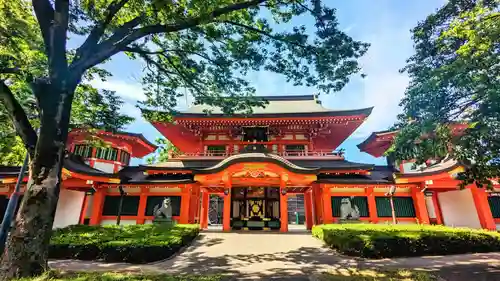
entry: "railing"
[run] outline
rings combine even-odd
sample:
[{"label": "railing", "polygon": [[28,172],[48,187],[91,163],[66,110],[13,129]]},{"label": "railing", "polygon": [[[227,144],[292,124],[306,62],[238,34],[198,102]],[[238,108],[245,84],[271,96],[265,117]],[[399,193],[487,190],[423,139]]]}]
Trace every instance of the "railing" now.
[{"label": "railing", "polygon": [[[344,159],[343,152],[341,151],[329,151],[317,150],[313,151],[297,150],[285,150],[287,151],[275,152],[270,151],[269,153],[278,155],[288,159],[318,158],[326,158],[334,160],[340,160]],[[180,153],[172,155],[172,158],[182,159],[195,158],[214,158],[221,159],[226,158],[233,155],[241,154],[240,152],[226,151],[204,151],[206,152],[186,153]]]}]

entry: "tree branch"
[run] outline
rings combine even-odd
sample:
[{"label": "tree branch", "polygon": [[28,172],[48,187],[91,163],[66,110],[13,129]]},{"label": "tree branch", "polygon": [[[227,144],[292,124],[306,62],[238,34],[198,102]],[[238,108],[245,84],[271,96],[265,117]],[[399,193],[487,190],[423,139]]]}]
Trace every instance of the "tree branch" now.
[{"label": "tree branch", "polygon": [[31,125],[24,110],[19,103],[9,88],[4,81],[0,80],[0,100],[4,105],[11,119],[18,134],[24,142],[26,148],[33,160],[33,158],[37,141],[37,136],[35,131]]},{"label": "tree branch", "polygon": [[52,23],[54,19],[54,11],[49,1],[50,0],[32,0],[32,5],[40,28],[45,45],[46,52],[47,56],[50,52],[50,37]]},{"label": "tree branch", "polygon": [[240,27],[256,33],[258,33],[268,37],[272,39],[296,46],[310,51],[315,51],[313,47],[311,46],[300,44],[296,42],[286,40],[277,36],[268,33],[253,27],[238,23],[238,22],[231,21],[225,20],[227,21],[221,21],[221,22]]},{"label": "tree branch", "polygon": [[152,25],[139,28],[134,28],[141,23],[143,16],[139,16],[126,23],[117,29],[111,37],[98,45],[92,57],[76,63],[70,67],[80,71],[84,71],[89,68],[107,59],[118,52],[124,47],[148,35],[164,33],[176,32],[191,28],[204,23],[213,22],[216,18],[229,13],[258,5],[269,0],[252,0],[233,4],[196,17],[180,20],[180,23],[165,25]]},{"label": "tree branch", "polygon": [[[49,71],[51,78],[59,77],[66,75],[67,69],[66,46],[68,24],[69,22],[69,0],[56,0],[55,4],[54,21],[51,27],[50,47],[49,58]],[[53,80],[61,80],[57,78]]]},{"label": "tree branch", "polygon": [[195,80],[193,79],[189,79],[191,78],[186,76],[187,73],[184,72],[176,66],[168,56],[163,55],[169,64],[176,70],[179,75],[184,81],[187,85],[188,84],[196,90],[201,96],[204,95],[203,91],[200,90],[197,85],[193,84],[192,80]]},{"label": "tree branch", "polygon": [[[195,55],[208,61],[222,68],[223,67],[225,67],[219,63],[205,54],[193,51],[178,49],[171,49],[156,51],[151,51],[139,48],[140,47],[124,47],[120,50],[144,55],[156,55],[163,54],[171,52],[178,53],[190,54]],[[182,57],[186,57],[185,55]]]},{"label": "tree branch", "polygon": [[20,69],[16,67],[11,67],[13,68],[0,68],[0,74],[17,74],[21,72],[21,70]]},{"label": "tree branch", "polygon": [[[154,25],[146,26],[141,28],[130,30],[131,31],[129,35],[124,37],[119,40],[115,40],[117,47],[121,47],[126,46],[133,42],[146,36],[155,34],[164,33],[176,32],[191,28],[204,23],[213,22],[216,18],[229,13],[239,10],[248,8],[252,6],[256,6],[261,3],[268,1],[269,0],[253,0],[237,3],[221,8],[215,10],[209,13],[200,16],[183,20],[181,19],[182,23],[179,23],[167,25]],[[111,41],[114,38],[110,38]]]},{"label": "tree branch", "polygon": [[116,0],[108,6],[107,10],[107,14],[103,22],[97,23],[91,31],[89,35],[83,44],[77,49],[75,57],[76,58],[82,57],[86,54],[91,53],[103,35],[106,29],[120,9],[131,0]]},{"label": "tree branch", "polygon": [[140,23],[143,18],[142,16],[138,16],[133,19],[125,23],[120,27],[116,29],[112,35],[106,40],[95,47],[92,52],[86,52],[85,56],[80,57],[75,59],[71,64],[70,68],[78,73],[83,73],[88,69],[104,61],[121,50],[115,46],[117,42],[128,34]]}]

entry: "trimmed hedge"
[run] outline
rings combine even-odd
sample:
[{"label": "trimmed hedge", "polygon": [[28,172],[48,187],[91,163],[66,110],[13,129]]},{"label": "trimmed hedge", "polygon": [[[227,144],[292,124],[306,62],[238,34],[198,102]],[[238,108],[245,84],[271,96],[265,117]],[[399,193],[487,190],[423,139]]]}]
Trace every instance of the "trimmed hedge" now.
[{"label": "trimmed hedge", "polygon": [[331,224],[315,226],[312,231],[313,235],[322,240],[330,247],[343,254],[369,258],[383,258],[434,255],[444,255],[500,251],[500,233],[491,231],[462,228],[454,228],[441,226],[421,225],[385,225],[363,224]]},{"label": "trimmed hedge", "polygon": [[199,229],[198,225],[182,225],[168,226],[153,224],[147,225],[109,226],[95,226],[77,225],[55,230],[52,236],[49,251],[49,258],[58,259],[101,260],[108,262],[124,262],[140,264],[166,259],[172,255],[185,245],[191,242],[199,234]]}]

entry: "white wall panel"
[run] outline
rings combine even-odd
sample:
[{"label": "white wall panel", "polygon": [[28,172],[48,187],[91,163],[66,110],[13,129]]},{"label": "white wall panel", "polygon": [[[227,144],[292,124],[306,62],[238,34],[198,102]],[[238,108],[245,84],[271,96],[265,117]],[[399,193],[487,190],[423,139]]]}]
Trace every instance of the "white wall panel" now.
[{"label": "white wall panel", "polygon": [[53,228],[60,228],[65,227],[71,225],[78,224],[81,212],[85,194],[84,192],[67,190],[68,189],[61,189],[58,202],[54,221]]},{"label": "white wall panel", "polygon": [[463,190],[458,190],[438,193],[438,198],[442,213],[444,224],[448,226],[477,228],[481,228],[480,222],[470,189],[465,189]]}]

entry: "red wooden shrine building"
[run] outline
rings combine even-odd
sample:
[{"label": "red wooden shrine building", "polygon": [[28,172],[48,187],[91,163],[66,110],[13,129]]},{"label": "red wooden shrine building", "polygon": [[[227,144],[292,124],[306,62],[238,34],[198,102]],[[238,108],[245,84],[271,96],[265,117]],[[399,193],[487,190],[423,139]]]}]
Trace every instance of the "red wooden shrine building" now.
[{"label": "red wooden shrine building", "polygon": [[[332,110],[325,108],[312,96],[276,96],[262,98],[268,101],[266,108],[256,108],[251,116],[237,115],[225,116],[215,108],[198,105],[175,115],[173,123],[153,122],[153,126],[179,149],[168,161],[149,165],[129,166],[130,157],[142,158],[157,149],[140,134],[77,130],[70,132],[67,148],[69,152],[64,164],[62,189],[53,227],[61,227],[76,223],[93,225],[115,224],[119,212],[122,224],[138,224],[151,223],[154,219],[153,210],[166,197],[170,197],[173,218],[180,223],[199,223],[204,229],[211,223],[220,223],[223,230],[240,229],[258,229],[287,231],[290,223],[303,222],[308,229],[317,224],[338,222],[341,212],[341,200],[347,197],[358,207],[361,220],[373,223],[389,223],[392,219],[392,210],[386,194],[393,185],[396,191],[393,197],[397,223],[428,223],[494,229],[500,222],[500,198],[496,194],[471,186],[458,191],[456,175],[462,168],[457,162],[448,159],[421,167],[408,163],[380,166],[347,161],[343,152],[335,150],[347,138],[370,116],[371,108],[355,110]],[[358,146],[363,151],[377,157],[382,156],[397,132],[376,132]],[[0,167],[0,213],[4,210],[15,183],[19,167]],[[214,208],[213,202],[219,202],[217,222],[209,217],[209,211]],[[100,138],[107,145],[94,147],[89,138]]]}]

